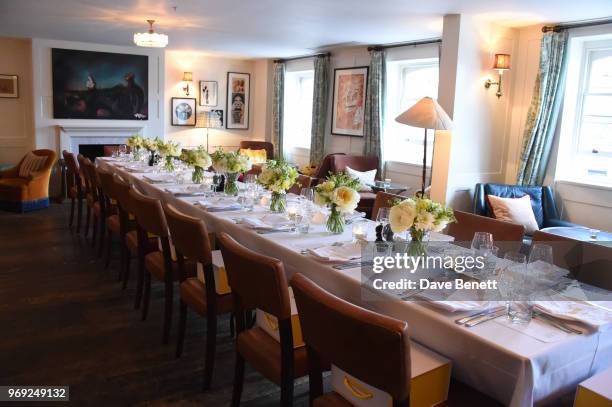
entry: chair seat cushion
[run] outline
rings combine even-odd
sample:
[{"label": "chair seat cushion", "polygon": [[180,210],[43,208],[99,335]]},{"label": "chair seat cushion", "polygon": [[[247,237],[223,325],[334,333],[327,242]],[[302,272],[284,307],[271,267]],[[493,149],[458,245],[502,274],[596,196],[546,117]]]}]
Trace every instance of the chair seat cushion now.
[{"label": "chair seat cushion", "polygon": [[317,398],[313,402],[313,407],[352,407],[353,405],[336,392],[332,392],[323,395]]},{"label": "chair seat cushion", "polygon": [[[237,349],[247,362],[265,377],[278,385],[281,383],[281,345],[260,327],[255,328],[244,331],[239,334],[237,340]],[[308,373],[307,364],[306,347],[301,347],[294,350],[294,377],[296,378],[304,376]]]},{"label": "chair seat cushion", "polygon": [[[181,298],[183,302],[200,315],[205,316],[207,309],[207,296],[205,284],[197,278],[189,278],[181,283],[180,288]],[[233,299],[231,294],[224,295],[217,295],[217,314],[223,314],[231,312],[233,309]]]},{"label": "chair seat cushion", "polygon": [[17,201],[28,200],[28,180],[23,178],[4,178],[0,180],[0,200]]}]

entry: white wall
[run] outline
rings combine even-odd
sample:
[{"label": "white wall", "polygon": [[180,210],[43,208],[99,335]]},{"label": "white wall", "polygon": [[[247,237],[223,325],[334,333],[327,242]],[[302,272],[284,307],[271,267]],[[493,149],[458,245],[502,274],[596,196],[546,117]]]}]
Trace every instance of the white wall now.
[{"label": "white wall", "polygon": [[[170,106],[172,97],[186,97],[182,89],[184,85],[182,79],[184,71],[189,71],[193,73],[193,81],[190,86],[190,97],[198,98],[196,110],[222,109],[224,113],[224,118],[226,122],[228,112],[226,103],[227,89],[227,72],[233,72],[250,73],[249,128],[245,130],[229,129],[210,129],[209,138],[210,151],[214,150],[213,146],[220,146],[227,149],[238,147],[240,140],[251,139],[264,140],[266,125],[265,120],[267,107],[265,102],[267,95],[260,92],[267,90],[267,77],[257,74],[266,72],[266,67],[256,64],[255,60],[225,58],[210,56],[202,53],[178,51],[166,51],[165,68],[166,84],[164,102],[166,106]],[[165,137],[178,141],[185,146],[205,145],[205,135],[206,129],[190,127],[172,126],[170,113],[164,118],[165,128]],[[199,106],[199,80],[218,81],[218,105],[214,107]]]},{"label": "white wall", "polygon": [[[163,135],[165,106],[163,102],[164,80],[164,51],[159,49],[131,47],[41,39],[32,39],[32,48],[35,142],[36,148],[50,148],[59,152],[59,136],[56,126],[68,125],[73,126],[100,127],[143,127],[143,135],[150,136]],[[148,105],[149,115],[148,120],[103,120],[81,119],[53,119],[51,48],[59,48],[143,55],[149,56],[149,90]]]}]

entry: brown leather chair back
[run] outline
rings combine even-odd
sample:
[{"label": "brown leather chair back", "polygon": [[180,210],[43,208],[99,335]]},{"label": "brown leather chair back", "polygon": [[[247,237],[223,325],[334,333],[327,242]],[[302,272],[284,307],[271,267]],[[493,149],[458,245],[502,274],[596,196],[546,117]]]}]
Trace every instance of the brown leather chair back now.
[{"label": "brown leather chair back", "polygon": [[265,141],[244,140],[240,142],[239,148],[244,149],[260,150],[262,149],[266,150],[266,155],[267,159],[272,159],[274,155],[274,148],[272,143]]},{"label": "brown leather chair back", "polygon": [[[375,156],[362,156],[340,155],[334,155],[331,160],[331,171],[334,173],[344,172],[347,166],[358,171],[368,171],[378,169],[379,165],[379,158]],[[376,178],[378,179],[379,175],[377,171]]]},{"label": "brown leather chair back", "polygon": [[82,166],[85,177],[86,184],[87,190],[92,196],[94,201],[97,201],[99,198],[99,181],[97,177],[95,166],[89,158],[85,158]]},{"label": "brown leather chair back", "polygon": [[212,264],[211,246],[209,241],[207,227],[202,219],[189,216],[179,211],[171,204],[164,203],[163,207],[173,243],[177,252],[191,260],[202,263],[204,265],[208,265]]},{"label": "brown leather chair back", "polygon": [[235,301],[235,310],[240,311],[258,308],[276,317],[280,321],[289,319],[291,315],[288,287],[283,265],[280,260],[257,253],[241,245],[226,233],[221,233],[218,239],[222,253],[225,267]]},{"label": "brown leather chair back", "polygon": [[372,220],[376,220],[377,215],[380,208],[387,208],[391,207],[396,200],[403,200],[408,198],[402,196],[381,191],[376,193],[376,198],[373,206],[371,218]]},{"label": "brown leather chair back", "polygon": [[62,154],[66,168],[67,189],[70,190],[70,188],[75,187],[79,188],[81,180],[80,179],[79,166],[77,161],[75,155],[71,153],[66,150],[62,150]]},{"label": "brown leather chair back", "polygon": [[455,210],[454,212],[457,222],[449,225],[446,230],[446,234],[454,237],[456,242],[471,242],[476,232],[487,232],[492,234],[495,242],[506,242],[503,249],[516,251],[520,248],[525,231],[524,226],[512,223],[501,221],[491,218]]},{"label": "brown leather chair back", "polygon": [[78,154],[77,159],[77,160],[79,164],[79,171],[82,182],[82,184],[85,190],[85,192],[89,192],[90,190],[90,185],[87,168],[87,164],[88,158],[81,154]]},{"label": "brown leather chair back", "polygon": [[312,182],[313,179],[307,175],[299,174],[296,182],[288,191],[289,193],[293,193],[299,195],[301,191],[302,188],[308,188],[311,186]]},{"label": "brown leather chair back", "polygon": [[308,349],[309,366],[317,366],[321,360],[328,361],[356,378],[391,395],[396,403],[409,400],[411,372],[409,331],[407,323],[359,307],[341,299],[324,290],[303,275],[298,273],[291,280],[304,338]]},{"label": "brown leather chair back", "polygon": [[96,170],[98,179],[99,179],[101,192],[108,199],[118,200],[114,189],[114,182],[113,173],[97,166]]},{"label": "brown leather chair back", "polygon": [[113,174],[113,189],[120,208],[127,212],[132,213],[133,210],[129,196],[129,190],[133,187],[130,183],[121,178],[118,174]]},{"label": "brown leather chair back", "polygon": [[169,236],[167,223],[160,199],[158,199],[146,196],[141,193],[135,188],[131,188],[128,193],[130,204],[139,226],[145,231],[160,237],[167,237]]},{"label": "brown leather chair back", "polygon": [[330,171],[332,171],[332,160],[334,156],[345,155],[345,153],[333,153],[325,156],[321,163],[311,163],[318,166],[317,171],[314,177],[319,182],[324,179],[328,176]]}]

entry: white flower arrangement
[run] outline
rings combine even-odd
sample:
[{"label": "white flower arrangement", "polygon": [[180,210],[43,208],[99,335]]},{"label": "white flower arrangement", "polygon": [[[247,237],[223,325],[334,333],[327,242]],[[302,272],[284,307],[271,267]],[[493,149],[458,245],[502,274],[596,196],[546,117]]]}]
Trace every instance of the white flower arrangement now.
[{"label": "white flower arrangement", "polygon": [[315,187],[315,203],[320,206],[324,206],[337,207],[342,213],[351,213],[357,208],[360,198],[360,194],[356,191],[360,184],[359,181],[343,173],[328,176],[326,181],[320,184]]},{"label": "white flower arrangement", "polygon": [[198,148],[194,149],[183,149],[179,158],[182,161],[189,166],[193,168],[198,167],[202,169],[206,169],[210,167],[212,163],[211,157],[205,150],[203,146],[199,146]]},{"label": "white flower arrangement", "polygon": [[127,141],[127,145],[133,150],[138,150],[143,147],[144,142],[144,138],[140,135],[136,134],[130,137],[129,137]]},{"label": "white flower arrangement", "polygon": [[225,152],[222,150],[216,150],[211,156],[214,170],[219,173],[243,173],[248,171],[252,168],[252,164],[251,160],[248,156],[240,154],[239,152]]},{"label": "white flower arrangement", "polygon": [[400,233],[409,230],[414,240],[421,240],[425,234],[431,231],[440,232],[450,223],[457,222],[452,209],[426,198],[411,198],[398,202],[390,208],[389,221],[391,228],[394,233]]},{"label": "white flower arrangement", "polygon": [[156,139],[157,147],[157,151],[160,156],[165,158],[174,157],[179,157],[181,153],[180,146],[178,142],[172,141],[165,142],[159,139]]},{"label": "white flower arrangement", "polygon": [[294,185],[298,177],[298,170],[282,160],[268,160],[265,164],[258,178],[258,182],[272,192],[277,193],[284,193]]}]

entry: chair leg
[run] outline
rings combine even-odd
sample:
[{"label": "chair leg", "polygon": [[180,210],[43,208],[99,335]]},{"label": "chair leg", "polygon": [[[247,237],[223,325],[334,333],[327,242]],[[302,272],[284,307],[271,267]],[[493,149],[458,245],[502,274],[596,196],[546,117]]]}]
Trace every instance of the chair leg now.
[{"label": "chair leg", "polygon": [[294,382],[294,378],[291,376],[287,375],[287,372],[283,372],[281,379],[281,400],[280,405],[283,407],[291,407],[293,404]]},{"label": "chair leg", "polygon": [[178,331],[176,353],[176,358],[180,358],[182,354],[184,344],[184,340],[186,328],[187,311],[187,307],[185,303],[181,299],[180,304],[179,314]]},{"label": "chair leg", "polygon": [[86,212],[85,226],[84,233],[84,237],[87,238],[89,232],[89,228],[91,219],[91,208],[88,204]]},{"label": "chair leg", "polygon": [[173,300],[173,293],[174,289],[173,285],[173,281],[174,280],[170,279],[165,282],[165,296],[164,319],[162,342],[165,345],[169,343],[170,331],[172,322]]},{"label": "chair leg", "polygon": [[148,314],[148,310],[150,301],[151,281],[151,276],[149,272],[146,272],[144,278],[144,291],[143,295],[142,314],[142,321],[146,320]]},{"label": "chair leg", "polygon": [[[135,301],[135,309],[138,309],[140,307],[143,293],[143,286],[145,278],[145,274],[149,274],[144,268],[144,261],[139,254],[138,260],[137,279],[137,283]],[[125,279],[124,281],[125,285],[126,283]]]},{"label": "chair leg", "polygon": [[108,230],[107,237],[106,257],[105,260],[105,269],[108,269],[110,262],[111,253],[112,249],[113,237],[111,230]]},{"label": "chair leg", "polygon": [[231,313],[230,316],[230,322],[229,320],[230,328],[230,336],[233,337],[234,337],[235,331],[235,317],[234,313]]},{"label": "chair leg", "polygon": [[74,217],[75,211],[75,205],[76,203],[75,198],[71,198],[71,209],[69,221],[69,228],[72,228],[73,226]]},{"label": "chair leg", "polygon": [[244,379],[244,375],[245,363],[244,358],[239,354],[241,353],[236,352],[235,371],[233,388],[232,401],[232,407],[239,407],[240,403],[243,385]]},{"label": "chair leg", "polygon": [[124,290],[126,289],[129,278],[131,262],[131,255],[129,249],[122,244],[121,251],[121,264],[120,271],[118,277],[118,281],[123,280],[122,289]]},{"label": "chair leg", "polygon": [[217,316],[216,315],[212,316],[209,316],[207,320],[206,357],[205,361],[204,378],[204,382],[203,389],[208,390],[211,384],[214,368],[216,348],[217,324]]},{"label": "chair leg", "polygon": [[100,218],[100,232],[98,248],[98,258],[102,257],[106,235],[107,230],[106,225],[106,219],[103,215]]},{"label": "chair leg", "polygon": [[97,215],[94,213],[92,217],[92,232],[91,247],[94,248],[95,248],[96,238],[97,237],[98,221],[99,221]]},{"label": "chair leg", "polygon": [[80,233],[82,218],[82,209],[83,203],[82,198],[78,198],[77,213],[77,226],[76,231],[78,235]]}]

